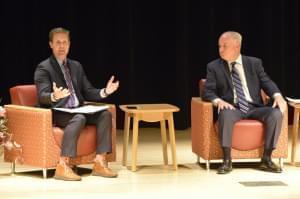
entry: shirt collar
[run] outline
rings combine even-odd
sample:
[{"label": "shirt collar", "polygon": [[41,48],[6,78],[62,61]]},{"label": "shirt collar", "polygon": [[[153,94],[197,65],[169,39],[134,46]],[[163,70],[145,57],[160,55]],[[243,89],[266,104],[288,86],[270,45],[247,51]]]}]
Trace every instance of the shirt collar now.
[{"label": "shirt collar", "polygon": [[242,58],[241,53],[236,60],[235,62],[238,64],[242,65]]},{"label": "shirt collar", "polygon": [[63,66],[62,65],[64,61],[62,60],[58,60],[60,59],[55,58],[59,65],[59,66]]},{"label": "shirt collar", "polygon": [[[235,62],[240,65],[242,65],[242,58],[241,54],[240,54],[235,61],[232,61]],[[228,63],[229,67],[230,66],[232,62],[229,62]]]}]

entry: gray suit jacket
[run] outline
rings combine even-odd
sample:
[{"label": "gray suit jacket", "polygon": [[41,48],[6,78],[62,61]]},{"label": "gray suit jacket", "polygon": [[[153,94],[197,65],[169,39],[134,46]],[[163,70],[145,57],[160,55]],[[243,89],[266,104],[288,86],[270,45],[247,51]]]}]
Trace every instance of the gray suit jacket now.
[{"label": "gray suit jacket", "polygon": [[[38,102],[40,107],[51,108],[58,107],[62,107],[67,103],[68,97],[61,99],[54,103],[51,101],[51,97],[50,95],[53,91],[52,85],[54,81],[58,87],[68,88],[63,74],[59,65],[57,61],[54,56],[50,56],[49,58],[41,62],[37,67],[35,71],[34,78],[35,83],[37,87],[38,95]],[[75,60],[67,59],[67,63],[70,69],[73,86],[80,104],[81,104],[85,101],[94,101],[96,102],[101,100],[100,94],[100,89],[94,88],[87,78],[81,64]]]},{"label": "gray suit jacket", "polygon": [[[234,104],[234,98],[232,81],[229,69],[227,62],[219,58],[207,64],[207,74],[205,86],[203,96],[202,96],[204,100],[211,101],[217,98],[220,98],[229,103]],[[258,106],[263,106],[263,102],[261,96],[261,89],[265,91],[268,96],[273,96],[273,94],[280,91],[276,85],[269,77],[264,71],[264,69],[262,65],[262,61],[258,58],[246,56],[242,56],[242,60],[246,79],[250,95],[253,101],[253,105]]]}]

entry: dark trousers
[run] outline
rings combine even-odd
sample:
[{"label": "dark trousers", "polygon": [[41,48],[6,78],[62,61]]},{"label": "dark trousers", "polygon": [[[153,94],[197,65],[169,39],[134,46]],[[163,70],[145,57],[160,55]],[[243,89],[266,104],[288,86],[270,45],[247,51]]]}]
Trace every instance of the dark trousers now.
[{"label": "dark trousers", "polygon": [[264,148],[268,150],[272,150],[276,148],[276,146],[281,129],[283,115],[278,108],[266,107],[251,107],[247,114],[243,114],[237,107],[235,110],[228,110],[228,109],[220,111],[218,118],[219,128],[219,132],[221,144],[222,147],[231,147],[232,143],[232,137],[233,127],[236,122],[242,119],[256,119],[264,123],[265,131],[265,141]]},{"label": "dark trousers", "polygon": [[64,128],[64,132],[61,149],[61,156],[70,157],[76,157],[77,145],[77,141],[79,137],[81,131],[87,124],[91,124],[96,125],[97,132],[96,133],[97,145],[96,152],[97,154],[108,153],[112,153],[112,141],[111,137],[112,123],[112,116],[109,111],[105,110],[105,111],[98,112],[93,114],[75,114],[56,111],[53,112],[53,118],[55,125]]}]

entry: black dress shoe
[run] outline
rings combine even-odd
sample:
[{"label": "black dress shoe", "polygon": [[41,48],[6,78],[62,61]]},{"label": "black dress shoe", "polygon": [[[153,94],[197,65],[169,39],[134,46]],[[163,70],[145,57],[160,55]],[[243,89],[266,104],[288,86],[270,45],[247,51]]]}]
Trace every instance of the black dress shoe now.
[{"label": "black dress shoe", "polygon": [[231,160],[224,160],[222,164],[218,169],[217,173],[220,174],[226,174],[232,171],[232,164]]},{"label": "black dress shoe", "polygon": [[260,165],[259,168],[261,170],[269,172],[277,173],[281,173],[282,171],[283,170],[279,167],[273,162],[271,161],[273,160],[262,160]]}]

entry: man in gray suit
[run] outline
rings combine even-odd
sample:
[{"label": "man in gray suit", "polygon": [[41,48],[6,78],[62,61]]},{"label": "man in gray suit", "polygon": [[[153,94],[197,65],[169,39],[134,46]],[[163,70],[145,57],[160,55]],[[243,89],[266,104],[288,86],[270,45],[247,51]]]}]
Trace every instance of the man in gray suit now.
[{"label": "man in gray suit", "polygon": [[[49,34],[49,44],[53,54],[48,58],[40,63],[35,70],[34,78],[38,93],[38,101],[40,106],[46,108],[62,107],[73,108],[82,105],[84,101],[100,101],[117,90],[119,85],[118,81],[114,82],[114,76],[109,80],[105,88],[101,89],[97,89],[93,87],[87,78],[81,64],[74,60],[67,58],[70,46],[70,32],[63,28],[53,28]],[[97,129],[97,141],[96,156],[92,174],[97,176],[110,177],[115,177],[118,175],[108,168],[105,157],[107,153],[111,153],[112,149],[111,131],[112,127],[112,117],[109,111],[106,110],[92,114],[74,114],[57,111],[53,111],[53,118],[55,125],[59,126],[64,128],[64,134],[62,144],[61,156],[55,172],[55,179],[66,180],[81,180],[81,177],[75,173],[68,165],[69,159],[76,156],[77,142],[80,132],[86,124],[95,124]]]},{"label": "man in gray suit", "polygon": [[[260,165],[260,169],[267,171],[279,173],[283,171],[279,167],[272,162],[271,157],[272,151],[276,148],[276,144],[280,133],[283,116],[286,106],[286,102],[282,96],[277,86],[268,76],[264,71],[261,60],[257,58],[241,55],[240,50],[241,50],[242,36],[237,32],[231,31],[227,31],[220,36],[218,41],[220,58],[208,63],[207,68],[207,74],[204,92],[203,99],[212,102],[214,106],[215,112],[218,118],[220,139],[224,157],[222,165],[218,169],[218,174],[224,174],[229,173],[232,169],[231,154],[232,132],[234,123],[242,119],[248,118],[257,119],[263,122],[265,126],[265,132],[264,153]],[[261,89],[265,91],[267,95],[271,97],[273,101],[272,106],[264,106],[261,96]]]}]

